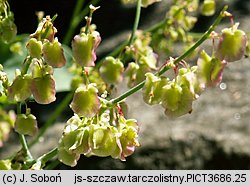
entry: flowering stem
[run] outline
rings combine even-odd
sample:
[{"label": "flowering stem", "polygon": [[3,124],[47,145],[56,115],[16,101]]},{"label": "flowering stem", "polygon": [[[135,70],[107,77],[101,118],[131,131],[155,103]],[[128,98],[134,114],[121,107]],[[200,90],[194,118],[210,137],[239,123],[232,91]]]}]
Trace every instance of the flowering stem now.
[{"label": "flowering stem", "polygon": [[[225,6],[215,21],[210,27],[202,36],[196,43],[180,56],[174,60],[174,64],[177,64],[187,57],[189,55],[199,46],[209,37],[211,33],[221,21],[224,16],[224,12],[227,10],[228,6]],[[145,83],[145,80],[140,83],[123,94],[111,100],[110,101],[111,104],[115,104],[118,103],[123,100],[127,97],[133,94],[139,90],[142,89]],[[161,75],[167,71],[168,69],[169,71],[169,67],[165,66],[155,75]]]},{"label": "flowering stem", "polygon": [[[138,28],[141,12],[141,0],[139,0],[137,1],[136,14],[135,19],[131,35],[129,41],[127,41],[127,40],[121,43],[120,46],[116,47],[116,49],[112,51],[112,52],[107,55],[108,56],[114,56],[114,57],[119,55],[119,54],[126,46],[130,46],[132,43],[136,38],[136,32]],[[104,58],[102,59],[97,63],[95,67],[98,69],[101,66],[102,62],[106,59]]]},{"label": "flowering stem", "polygon": [[75,31],[77,27],[88,13],[89,13],[89,5],[91,4],[95,6],[96,5],[101,1],[99,0],[93,0],[80,12],[81,9],[84,3],[84,0],[78,0],[73,13],[70,23],[69,29],[66,34],[62,42],[62,43],[66,45],[70,44],[70,42],[73,37]]},{"label": "flowering stem", "polygon": [[[156,31],[161,28],[168,22],[170,18],[166,17],[168,18],[166,18],[160,22],[155,24],[155,25],[152,26],[147,29],[146,28],[143,32],[144,34],[148,32],[150,32],[151,33]],[[111,56],[115,57],[118,56],[125,47],[130,45],[128,40],[127,42],[127,40],[123,42],[118,45],[115,50],[114,50],[105,56]],[[98,69],[101,65],[102,63],[105,59],[105,57],[103,58],[99,61],[98,62],[95,67]],[[176,12],[174,16],[179,14],[178,13],[186,6],[183,6],[179,8]],[[133,40],[136,39],[136,35],[134,33]],[[130,40],[132,38],[131,36]],[[135,22],[136,24],[136,21]]]},{"label": "flowering stem", "polygon": [[129,47],[131,45],[135,38],[135,34],[138,28],[140,18],[141,12],[141,0],[137,0],[136,14],[133,28],[130,39],[128,43]]},{"label": "flowering stem", "polygon": [[55,148],[53,149],[47,153],[38,158],[37,161],[43,162],[41,163],[44,164],[48,161],[55,157],[57,155],[58,151],[58,150],[59,149]]},{"label": "flowering stem", "polygon": [[[71,40],[75,30],[77,26],[80,22],[76,21],[77,19],[78,21],[77,16],[80,12],[82,8],[85,1],[86,0],[78,0],[76,3],[75,8],[74,8],[70,23],[70,26],[67,28],[69,28],[62,42],[62,43],[67,45],[68,44],[70,43],[70,39]],[[89,9],[87,7],[83,10],[85,14],[86,16],[87,14]]]},{"label": "flowering stem", "polygon": [[[23,134],[19,134],[19,136],[20,142],[22,146],[22,150],[24,151],[25,157],[26,158],[28,159],[26,160],[31,160],[33,159],[28,147],[27,142],[24,135]],[[17,114],[21,114],[21,102],[18,102],[17,105]]]}]

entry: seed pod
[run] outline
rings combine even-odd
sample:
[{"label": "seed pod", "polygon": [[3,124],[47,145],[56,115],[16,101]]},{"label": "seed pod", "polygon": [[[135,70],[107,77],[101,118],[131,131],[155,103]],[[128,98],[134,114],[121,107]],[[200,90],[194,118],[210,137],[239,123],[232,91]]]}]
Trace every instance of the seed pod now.
[{"label": "seed pod", "polygon": [[14,111],[9,111],[9,113],[8,113],[1,108],[0,111],[0,148],[2,147],[4,142],[7,140],[12,129],[13,128],[16,117],[16,114],[15,116]]},{"label": "seed pod", "polygon": [[37,60],[35,57],[32,61],[32,78],[39,78],[44,76],[45,75],[53,75],[54,71],[52,66],[48,65],[44,65],[42,64],[41,66],[42,61],[41,60]]},{"label": "seed pod", "polygon": [[197,73],[199,78],[202,85],[200,85],[204,87],[208,86],[208,87],[212,86],[216,86],[221,82],[224,68],[226,64],[226,62],[224,61],[222,61],[216,58],[212,58],[203,50],[201,53],[197,63],[198,65]]},{"label": "seed pod", "polygon": [[26,46],[26,47],[28,50],[31,57],[34,58],[40,59],[42,56],[42,42],[37,40],[38,39],[32,38],[28,41],[28,42]]},{"label": "seed pod", "polygon": [[204,1],[201,7],[201,14],[205,16],[210,16],[214,15],[216,9],[216,5],[215,0],[204,0]]},{"label": "seed pod", "polygon": [[145,65],[147,65],[150,69],[154,69],[154,70],[156,69],[157,61],[157,57],[158,57],[156,53],[154,53],[152,48],[148,46],[143,49],[140,50],[142,50],[141,52],[138,60],[140,64]]},{"label": "seed pod", "polygon": [[34,136],[37,132],[38,128],[37,125],[37,121],[35,116],[31,114],[26,115],[24,114],[19,114],[16,119],[15,126],[15,131],[19,133],[20,134]]},{"label": "seed pod", "polygon": [[69,166],[73,167],[77,165],[77,161],[79,160],[80,156],[80,154],[72,152],[73,151],[68,151],[64,148],[64,144],[62,140],[62,138],[59,142],[58,153],[58,157],[59,161],[60,161],[65,164]]},{"label": "seed pod", "polygon": [[43,54],[45,61],[46,62],[50,65],[55,68],[59,68],[63,67],[66,63],[66,59],[64,55],[64,51],[61,45],[58,41],[56,37],[55,40],[52,42],[48,42],[48,41],[43,44]]},{"label": "seed pod", "polygon": [[184,22],[183,26],[186,31],[188,31],[192,29],[197,21],[197,18],[192,16],[187,16],[184,18]]},{"label": "seed pod", "polygon": [[151,69],[145,64],[141,64],[139,65],[135,63],[131,63],[131,66],[130,64],[125,72],[126,75],[128,79],[128,87],[133,87],[138,84],[142,82],[145,78],[145,74],[151,71]]},{"label": "seed pod", "polygon": [[101,39],[100,34],[96,31],[93,32],[89,34],[81,33],[81,35],[76,35],[73,40],[72,43],[72,48],[73,56],[77,64],[78,64],[85,67],[95,66],[96,56],[96,50],[99,45],[101,41]]},{"label": "seed pod", "polygon": [[182,88],[173,80],[163,87],[162,100],[162,106],[167,109],[173,111],[177,110],[178,109],[178,105],[181,99],[182,92]]},{"label": "seed pod", "polygon": [[134,153],[136,147],[140,146],[140,145],[138,141],[138,128],[137,121],[133,119],[127,120],[125,118],[121,117],[119,119],[119,123],[120,127],[119,128],[119,132],[122,134],[117,142],[120,147],[122,151],[119,158],[121,159],[119,160],[125,161],[125,158],[129,156]]},{"label": "seed pod", "polygon": [[197,78],[197,66],[193,66],[192,68],[183,68],[179,69],[178,76],[176,77],[177,81],[177,82],[181,87],[185,86],[189,88],[190,91],[195,99],[198,98],[202,91],[202,87],[201,87],[198,79]]},{"label": "seed pod", "polygon": [[40,77],[35,78],[32,80],[32,84],[31,89],[33,95],[36,102],[40,104],[48,104],[56,100],[55,94],[56,94],[55,86],[55,82],[53,76],[49,74],[47,74]]},{"label": "seed pod", "polygon": [[146,76],[146,80],[144,86],[142,90],[143,92],[143,99],[147,104],[152,105],[161,103],[162,99],[163,87],[167,84],[168,80],[168,79],[164,77],[160,77],[160,78],[151,73],[148,73],[144,76]]},{"label": "seed pod", "polygon": [[68,150],[78,154],[82,154],[86,153],[90,151],[89,142],[89,127],[85,127],[83,128],[79,128],[76,130],[72,131],[67,134],[65,134],[63,138],[64,144],[64,148]]},{"label": "seed pod", "polygon": [[244,56],[246,49],[247,41],[247,37],[244,31],[238,29],[239,23],[237,23],[231,28],[227,28],[222,30],[222,35],[219,42],[218,47],[217,47],[215,56],[221,60],[226,60],[227,62],[231,62],[239,60]]},{"label": "seed pod", "polygon": [[108,56],[110,57],[106,57],[101,66],[99,70],[100,72],[100,74],[104,81],[109,84],[117,84],[121,82],[123,78],[123,74],[124,68],[123,63],[118,59],[112,58],[114,57]]},{"label": "seed pod", "polygon": [[21,102],[25,100],[31,96],[31,85],[32,79],[30,75],[27,74],[23,76],[22,75],[18,75],[15,79],[12,84],[8,89],[8,99],[11,101]]},{"label": "seed pod", "polygon": [[4,18],[0,23],[0,37],[3,42],[8,43],[12,42],[15,38],[17,33],[17,28],[13,21],[13,19],[10,15],[10,17]]},{"label": "seed pod", "polygon": [[113,127],[100,126],[96,126],[92,125],[90,129],[90,146],[92,150],[88,153],[84,154],[87,156],[95,155],[101,157],[111,156],[112,155],[117,153],[118,147],[116,143],[116,139],[115,134],[119,131]]},{"label": "seed pod", "polygon": [[127,80],[128,87],[133,87],[136,81],[137,75],[137,73],[140,67],[139,66],[137,63],[132,62],[128,64],[128,66],[125,71],[125,76]]},{"label": "seed pod", "polygon": [[100,103],[97,93],[99,91],[91,84],[89,84],[87,88],[87,86],[80,87],[76,89],[73,99],[70,105],[71,109],[79,116],[82,117],[93,117],[99,111]]},{"label": "seed pod", "polygon": [[35,38],[38,40],[43,40],[45,39],[50,41],[51,43],[54,39],[54,37],[57,32],[57,29],[54,27],[51,19],[50,16],[46,16],[46,18],[43,18],[43,19],[39,24],[35,33],[31,34],[30,37]]},{"label": "seed pod", "polygon": [[71,81],[71,86],[70,86],[72,90],[75,90],[80,86],[84,84],[84,79],[80,76],[74,76]]},{"label": "seed pod", "polygon": [[192,104],[194,99],[193,94],[187,86],[183,86],[185,87],[182,87],[182,91],[176,106],[174,110],[167,107],[164,108],[166,108],[165,111],[166,117],[167,115],[170,119],[174,119],[181,116],[192,112]]}]

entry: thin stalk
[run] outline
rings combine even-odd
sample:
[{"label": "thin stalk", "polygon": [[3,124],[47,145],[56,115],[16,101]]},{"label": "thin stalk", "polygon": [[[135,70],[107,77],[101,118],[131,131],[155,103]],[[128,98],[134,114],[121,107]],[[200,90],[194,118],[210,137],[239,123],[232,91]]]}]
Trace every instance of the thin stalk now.
[{"label": "thin stalk", "polygon": [[[70,23],[70,24],[68,28],[69,28],[64,38],[63,39],[62,43],[67,45],[68,44],[70,43],[70,39],[71,40],[75,30],[78,24],[76,21],[76,18],[77,16],[80,12],[85,2],[85,0],[78,0],[74,8]],[[87,12],[86,14],[86,16],[88,12],[88,9],[89,8],[85,7],[84,12]]]},{"label": "thin stalk", "polygon": [[[22,150],[23,150],[25,155],[27,159],[28,160],[34,159],[33,158],[30,152],[28,147],[27,142],[24,135],[23,134],[19,134],[19,139],[22,146]],[[18,102],[17,105],[17,114],[21,114],[21,102]]]},{"label": "thin stalk", "polygon": [[[143,31],[143,35],[144,34],[148,32],[152,32],[150,33],[154,32],[162,27],[168,22],[170,18],[165,18],[165,19],[148,28]],[[119,55],[120,53],[126,46],[131,45],[128,43],[130,42],[126,40],[126,41],[121,42],[116,48],[116,49],[106,55],[107,56],[111,56],[115,57]],[[101,65],[102,63],[105,59],[105,57],[98,61],[98,62],[95,67],[98,69]],[[178,14],[185,6],[181,7],[176,12],[174,16]],[[135,34],[134,39],[136,39],[136,35]]]},{"label": "thin stalk", "polygon": [[77,7],[79,4],[79,8],[81,6],[80,1],[82,0],[78,0],[78,3],[76,5],[74,12],[77,11],[76,13],[73,13],[72,19],[69,26],[69,29],[66,34],[62,42],[63,44],[68,45],[73,37],[75,31],[78,26],[84,18],[89,12],[89,6],[91,3],[94,7],[95,6],[102,0],[94,0],[89,3],[88,4],[84,9],[80,12]]},{"label": "thin stalk", "polygon": [[[45,31],[41,36],[41,39],[45,39],[46,38],[48,34],[50,29],[51,29],[51,26],[47,26],[46,30]],[[54,23],[55,20],[58,16],[58,14],[55,14],[51,19],[51,23]]]},{"label": "thin stalk", "polygon": [[55,122],[58,117],[62,112],[67,107],[73,96],[73,93],[71,92],[67,94],[67,95],[60,104],[49,118],[47,121],[39,131],[38,135],[35,138],[29,145],[29,147],[31,147],[37,143],[39,141],[40,137],[42,137],[49,127]]},{"label": "thin stalk", "polygon": [[[189,55],[209,37],[211,33],[221,21],[224,16],[224,12],[227,10],[228,6],[225,6],[215,21],[210,27],[202,36],[196,43],[180,56],[174,60],[174,64],[177,64],[187,57]],[[144,84],[145,84],[145,80],[144,80],[136,86],[132,88],[123,94],[111,100],[110,101],[111,104],[115,104],[118,103],[123,100],[127,97],[133,94],[142,88],[143,88]],[[169,68],[166,66],[160,70],[156,75],[161,75],[166,72]]]},{"label": "thin stalk", "polygon": [[131,45],[135,38],[135,35],[138,28],[140,18],[141,12],[141,0],[137,0],[136,14],[134,23],[133,28],[130,39],[128,43],[128,45]]},{"label": "thin stalk", "polygon": [[41,163],[44,164],[48,161],[55,157],[57,155],[58,151],[58,150],[59,149],[55,148],[53,149],[47,153],[38,158],[37,161],[43,162]]},{"label": "thin stalk", "polygon": [[29,57],[25,59],[22,69],[21,74],[23,75],[27,74],[29,68],[32,61],[30,57]]},{"label": "thin stalk", "polygon": [[56,160],[52,162],[45,167],[44,170],[52,170],[56,168],[61,162],[58,160]]},{"label": "thin stalk", "polygon": [[[127,40],[123,42],[117,47],[116,48],[116,49],[109,53],[107,56],[114,56],[114,57],[119,55],[119,54],[126,46],[130,46],[132,43],[136,38],[136,32],[138,28],[140,19],[141,11],[141,0],[139,0],[137,1],[136,12],[135,19],[131,35],[129,41],[127,41]],[[102,58],[96,65],[96,66],[94,67],[98,69],[101,65],[102,63],[105,59],[106,58]]]}]

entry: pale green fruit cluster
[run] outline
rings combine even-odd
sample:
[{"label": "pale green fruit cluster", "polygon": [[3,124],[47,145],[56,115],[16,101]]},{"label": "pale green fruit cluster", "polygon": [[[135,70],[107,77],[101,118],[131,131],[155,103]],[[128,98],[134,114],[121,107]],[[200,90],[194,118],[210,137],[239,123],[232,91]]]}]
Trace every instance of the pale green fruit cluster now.
[{"label": "pale green fruit cluster", "polygon": [[64,129],[63,135],[59,141],[58,152],[58,157],[60,161],[67,165],[71,166],[75,166],[81,154],[82,154],[88,157],[91,156],[98,156],[102,157],[111,156],[112,158],[119,159],[124,161],[127,156],[131,155],[139,144],[137,140],[138,136],[138,127],[136,121],[131,119],[127,120],[122,115],[118,114],[115,118],[110,116],[113,114],[110,110],[104,110],[93,117],[84,117],[80,118],[78,115],[74,115],[71,119],[68,120],[67,124]]},{"label": "pale green fruit cluster", "polygon": [[178,74],[173,80],[168,79],[168,78],[163,76],[159,77],[156,76],[151,73],[146,73],[146,80],[143,89],[143,98],[146,103],[151,105],[155,104],[159,104],[165,109],[165,113],[169,118],[173,119],[188,113],[192,113],[192,104],[194,100],[196,100],[201,92],[201,88],[198,82],[197,77],[197,66],[190,68],[183,68],[179,69]]},{"label": "pale green fruit cluster", "polygon": [[156,53],[154,53],[153,49],[149,46],[151,41],[151,37],[149,33],[144,34],[138,31],[137,36],[132,46],[126,48],[125,54],[133,60],[129,62],[128,66],[125,71],[125,79],[126,77],[128,83],[128,87],[132,87],[136,85],[145,79],[144,73],[145,74],[154,70],[156,70],[157,63],[158,61],[158,57]]},{"label": "pale green fruit cluster", "polygon": [[9,86],[7,95],[9,100],[12,101],[21,102],[26,100],[32,95],[37,103],[42,104],[48,104],[56,100],[55,94],[56,94],[55,86],[55,82],[53,76],[53,68],[61,68],[66,64],[66,60],[62,46],[59,42],[57,38],[54,38],[56,32],[56,28],[53,25],[52,21],[48,15],[47,17],[42,19],[38,26],[36,32],[29,37],[31,37],[27,43],[26,47],[27,47],[29,55],[23,65],[31,66],[32,73],[27,72],[23,72],[17,73],[16,77],[11,85]]}]

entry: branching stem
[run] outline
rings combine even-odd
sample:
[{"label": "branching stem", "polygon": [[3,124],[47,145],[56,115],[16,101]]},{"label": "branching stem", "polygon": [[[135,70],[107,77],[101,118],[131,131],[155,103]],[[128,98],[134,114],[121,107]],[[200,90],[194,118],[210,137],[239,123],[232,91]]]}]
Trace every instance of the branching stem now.
[{"label": "branching stem", "polygon": [[[189,55],[209,37],[211,33],[221,21],[224,16],[224,12],[227,10],[228,6],[225,6],[215,21],[210,27],[201,37],[196,43],[180,56],[174,60],[174,64],[177,64],[187,57]],[[110,101],[111,104],[115,104],[120,102],[126,98],[127,97],[133,94],[139,90],[142,89],[145,83],[145,80],[143,81],[134,87],[130,89],[126,92],[116,98],[115,98],[111,100]],[[166,71],[170,69],[166,66],[165,66],[155,75],[161,75],[166,72]]]}]

